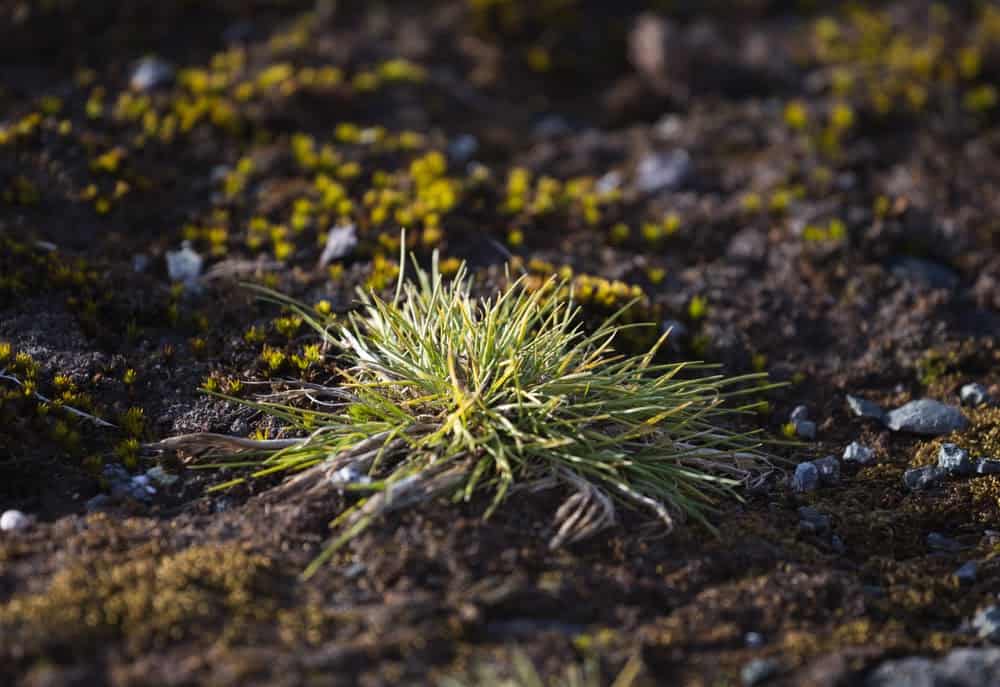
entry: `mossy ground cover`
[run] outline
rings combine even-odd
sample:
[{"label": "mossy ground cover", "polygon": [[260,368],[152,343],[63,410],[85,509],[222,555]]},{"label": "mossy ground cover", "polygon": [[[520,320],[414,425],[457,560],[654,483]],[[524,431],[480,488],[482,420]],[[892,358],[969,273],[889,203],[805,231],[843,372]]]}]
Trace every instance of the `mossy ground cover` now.
[{"label": "mossy ground cover", "polygon": [[[424,683],[509,664],[512,644],[548,676],[566,675],[568,666],[596,665],[604,677],[641,664],[639,681],[736,685],[740,667],[754,656],[776,657],[786,685],[848,683],[883,658],[910,652],[934,653],[972,641],[959,627],[997,588],[999,541],[987,533],[1000,512],[997,477],[950,480],[932,492],[908,493],[900,482],[904,469],[932,462],[942,440],[1000,459],[996,410],[969,411],[969,429],[934,441],[896,435],[848,415],[845,392],[890,405],[927,395],[951,402],[966,381],[999,384],[1000,264],[996,83],[1000,68],[1000,14],[990,5],[904,2],[851,6],[750,2],[715,11],[681,3],[503,2],[133,2],[9,2],[0,9],[0,444],[0,505],[38,516],[29,532],[0,536],[0,672],[22,683],[191,684]],[[846,469],[841,485],[798,497],[773,482],[709,516],[719,535],[695,523],[666,536],[630,511],[596,538],[550,551],[552,494],[515,492],[484,522],[490,498],[429,505],[387,517],[350,541],[305,584],[297,578],[329,538],[328,522],[355,502],[337,491],[287,503],[276,497],[274,476],[215,492],[207,489],[246,475],[245,469],[203,470],[198,456],[147,453],[143,445],[180,434],[210,431],[269,441],[291,435],[288,424],[218,396],[295,402],[303,383],[328,388],[342,375],[308,320],[347,321],[359,286],[390,298],[400,269],[401,225],[408,252],[426,267],[436,249],[446,278],[467,263],[475,296],[494,294],[513,273],[529,292],[557,279],[573,295],[590,330],[629,302],[621,322],[672,322],[663,362],[704,359],[731,375],[763,373],[786,386],[761,391],[768,404],[736,424],[780,440],[792,406],[805,403],[818,423],[818,442],[773,450],[791,461],[840,451],[855,439],[875,448],[877,465]],[[105,466],[118,463],[137,474],[155,466],[178,478],[146,502],[112,498],[101,514],[85,514],[87,500],[113,490]],[[204,277],[193,290],[167,278],[166,255],[186,242],[204,258]],[[799,530],[796,509],[805,504],[827,513],[845,549]],[[129,84],[135,65],[150,54],[171,64],[174,76],[150,91]],[[353,225],[358,243],[347,256],[319,264],[330,230]],[[625,352],[645,351],[660,337],[656,327],[624,330],[618,343]],[[258,301],[244,282],[286,293],[304,306],[300,311]],[[928,551],[927,533],[944,533],[967,546],[958,554]],[[977,582],[962,588],[950,574],[969,558],[981,561]],[[748,649],[745,633],[760,632],[766,644]]]}]

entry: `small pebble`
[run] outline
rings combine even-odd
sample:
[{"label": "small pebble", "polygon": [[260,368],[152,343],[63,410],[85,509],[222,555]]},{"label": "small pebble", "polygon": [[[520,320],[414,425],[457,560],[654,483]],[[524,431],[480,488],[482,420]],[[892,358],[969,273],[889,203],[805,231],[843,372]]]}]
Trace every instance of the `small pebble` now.
[{"label": "small pebble", "polygon": [[886,417],[886,424],[891,430],[931,436],[944,434],[964,428],[968,425],[968,421],[959,408],[930,399],[920,399],[908,403],[888,413]]},{"label": "small pebble", "polygon": [[837,458],[831,455],[812,461],[819,473],[820,480],[823,484],[828,486],[837,484],[840,479],[840,464]]},{"label": "small pebble", "polygon": [[946,443],[941,445],[938,455],[938,467],[946,471],[950,474],[963,476],[972,474],[976,469],[967,451],[951,443]]},{"label": "small pebble", "polygon": [[793,424],[796,436],[808,440],[813,440],[816,436],[816,423],[808,420],[794,420]]},{"label": "small pebble", "polygon": [[926,466],[923,467],[906,470],[903,476],[904,485],[911,490],[921,490],[929,488],[942,480],[949,473],[937,466]]},{"label": "small pebble", "polygon": [[977,461],[975,465],[975,473],[981,475],[993,475],[1000,474],[1000,460],[987,459],[983,458]]},{"label": "small pebble", "polygon": [[859,397],[847,395],[846,398],[848,404],[853,413],[857,416],[876,420],[884,423],[886,419],[886,413],[880,406],[875,403]]},{"label": "small pebble", "polygon": [[636,189],[642,193],[656,193],[661,191],[676,190],[682,186],[691,172],[692,163],[689,153],[681,148],[670,152],[656,152],[648,154],[639,161],[636,172]]},{"label": "small pebble", "polygon": [[181,282],[188,290],[197,290],[199,279],[204,261],[201,255],[192,249],[189,241],[184,241],[180,250],[166,252],[166,258],[168,275],[172,282]]},{"label": "small pebble", "polygon": [[448,144],[448,156],[457,163],[464,164],[473,158],[479,149],[479,143],[476,137],[470,134],[460,134]]},{"label": "small pebble", "polygon": [[955,571],[954,575],[961,585],[970,585],[976,582],[978,565],[976,561],[968,561]]},{"label": "small pebble", "polygon": [[746,687],[753,687],[763,684],[776,675],[778,671],[778,665],[776,661],[772,659],[754,659],[744,666],[741,671],[741,678],[742,684]]},{"label": "small pebble", "polygon": [[765,638],[761,633],[752,631],[746,633],[744,639],[745,645],[749,648],[759,648],[765,644]]},{"label": "small pebble", "polygon": [[792,410],[790,414],[790,421],[794,422],[802,420],[809,420],[809,415],[807,407],[803,405],[799,405]]},{"label": "small pebble", "polygon": [[816,509],[808,506],[803,506],[798,509],[798,514],[800,519],[799,528],[806,531],[818,533],[826,532],[830,526],[830,518]]},{"label": "small pebble", "polygon": [[977,634],[980,638],[995,642],[1000,641],[1000,606],[994,605],[979,611],[972,620],[972,625]]},{"label": "small pebble", "polygon": [[0,517],[0,531],[16,531],[25,529],[30,526],[32,522],[32,518],[21,511],[12,509],[4,512]]},{"label": "small pebble", "polygon": [[965,547],[958,542],[939,533],[932,533],[927,534],[926,542],[928,547],[934,550],[953,553],[963,550]]},{"label": "small pebble", "polygon": [[340,259],[351,253],[358,243],[355,227],[352,223],[331,228],[328,234],[325,246],[319,260],[319,268],[325,267],[334,260]]},{"label": "small pebble", "polygon": [[961,387],[960,392],[960,398],[963,405],[974,407],[990,403],[991,399],[985,386],[978,383],[970,383]]},{"label": "small pebble", "polygon": [[134,90],[142,92],[150,91],[170,84],[174,77],[174,71],[170,64],[156,57],[148,57],[139,61],[132,73],[130,79],[130,87]]},{"label": "small pebble", "polygon": [[106,508],[110,505],[111,501],[110,497],[106,494],[99,494],[85,501],[85,508],[88,513],[100,511]]},{"label": "small pebble", "polygon": [[846,551],[846,547],[841,538],[837,534],[832,534],[830,541],[830,545],[833,551],[838,554],[842,554]]},{"label": "small pebble", "polygon": [[355,465],[347,465],[334,472],[329,479],[332,484],[340,486],[351,484],[366,484],[371,482],[371,478],[363,473]]},{"label": "small pebble", "polygon": [[844,461],[851,462],[855,462],[864,465],[871,463],[874,459],[874,451],[858,442],[853,442],[845,448],[843,455]]},{"label": "small pebble", "polygon": [[792,480],[792,486],[795,491],[800,492],[807,492],[817,490],[820,480],[820,472],[816,465],[810,462],[802,462],[796,468]]}]

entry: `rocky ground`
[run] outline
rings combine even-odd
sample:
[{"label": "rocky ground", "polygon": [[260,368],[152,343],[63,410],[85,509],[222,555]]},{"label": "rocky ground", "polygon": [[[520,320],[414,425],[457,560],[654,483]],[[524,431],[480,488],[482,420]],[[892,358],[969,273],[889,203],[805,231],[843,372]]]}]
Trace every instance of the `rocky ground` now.
[{"label": "rocky ground", "polygon": [[[548,682],[586,665],[609,684],[624,668],[631,684],[738,685],[980,685],[1000,682],[1000,530],[1000,224],[1000,12],[990,3],[791,3],[750,0],[715,10],[693,2],[457,0],[427,2],[16,0],[0,3],[0,505],[0,670],[5,685],[339,684],[486,684],[526,658]],[[718,535],[693,525],[664,538],[636,512],[589,542],[551,552],[546,546],[551,497],[516,493],[487,521],[484,503],[441,504],[392,517],[367,531],[308,583],[297,576],[316,554],[345,497],[282,504],[266,497],[274,479],[207,492],[240,472],[143,449],[148,442],[195,430],[279,438],[281,424],[201,390],[250,398],[289,379],[336,382],[336,359],[319,358],[302,320],[252,296],[246,281],[277,288],[327,312],[347,312],[357,286],[385,289],[397,275],[401,225],[420,259],[439,249],[445,271],[467,261],[485,288],[509,261],[536,281],[560,273],[595,320],[638,297],[628,316],[674,327],[670,356],[718,361],[730,373],[764,371],[788,385],[767,393],[768,408],[748,422],[778,440],[786,467],[714,514]],[[625,343],[639,351],[655,330]]]}]

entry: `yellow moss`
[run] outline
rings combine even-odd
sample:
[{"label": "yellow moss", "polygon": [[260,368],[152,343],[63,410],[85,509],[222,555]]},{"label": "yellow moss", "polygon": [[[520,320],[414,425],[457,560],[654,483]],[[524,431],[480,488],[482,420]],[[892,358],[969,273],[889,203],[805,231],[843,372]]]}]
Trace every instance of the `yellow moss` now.
[{"label": "yellow moss", "polygon": [[158,544],[152,543],[125,555],[103,554],[85,562],[74,563],[57,572],[43,591],[15,596],[0,607],[0,626],[6,636],[16,636],[20,642],[30,647],[64,647],[76,651],[84,651],[111,638],[122,638],[131,652],[152,646],[161,646],[184,638],[201,636],[222,617],[229,624],[238,624],[267,611],[268,605],[255,597],[270,566],[269,560],[233,544],[197,546],[175,553],[163,552]]}]

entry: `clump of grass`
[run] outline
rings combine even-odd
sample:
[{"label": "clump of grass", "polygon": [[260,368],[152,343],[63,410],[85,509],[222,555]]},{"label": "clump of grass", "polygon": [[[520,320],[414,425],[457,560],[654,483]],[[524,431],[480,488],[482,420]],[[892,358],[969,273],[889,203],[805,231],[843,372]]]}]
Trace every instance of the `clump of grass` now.
[{"label": "clump of grass", "polygon": [[527,290],[520,278],[490,298],[476,299],[464,264],[450,282],[441,277],[435,255],[430,273],[415,265],[416,281],[407,281],[401,270],[394,298],[385,301],[373,292],[361,292],[361,308],[345,318],[323,319],[312,308],[266,290],[263,296],[292,309],[319,333],[326,349],[336,350],[342,363],[342,384],[335,388],[310,384],[254,402],[236,399],[280,418],[304,437],[263,442],[204,435],[164,440],[160,448],[198,445],[249,451],[250,459],[236,464],[259,466],[254,475],[301,472],[274,491],[284,499],[331,487],[358,493],[363,497],[333,522],[337,534],[307,574],[380,516],[445,494],[461,501],[485,494],[491,501],[487,516],[515,489],[565,488],[569,495],[555,513],[551,546],[583,539],[614,522],[618,503],[649,510],[669,529],[688,516],[703,521],[715,503],[738,496],[735,488],[770,465],[755,434],[728,429],[725,423],[733,414],[750,411],[756,404],[738,400],[761,390],[760,374],[725,378],[701,363],[658,363],[654,358],[667,333],[642,357],[623,356],[612,348],[618,334],[634,325],[617,324],[617,314],[588,334],[567,285],[554,276],[539,289]]}]

